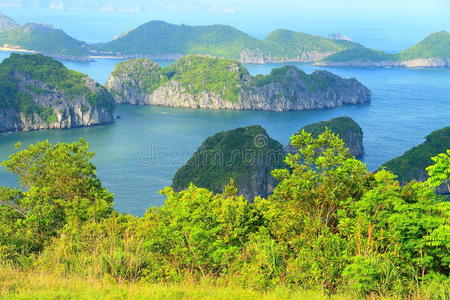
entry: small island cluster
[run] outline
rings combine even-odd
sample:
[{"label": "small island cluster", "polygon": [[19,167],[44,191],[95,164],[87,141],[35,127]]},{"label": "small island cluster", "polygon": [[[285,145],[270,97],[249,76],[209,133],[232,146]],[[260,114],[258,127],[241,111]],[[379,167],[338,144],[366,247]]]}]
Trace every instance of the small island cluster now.
[{"label": "small island cluster", "polygon": [[[151,105],[215,109],[235,109],[281,111],[331,108],[347,104],[360,104],[370,102],[372,92],[355,79],[344,79],[326,71],[317,71],[309,75],[292,65],[275,69],[268,75],[251,76],[241,63],[228,59],[194,55],[183,57],[170,66],[163,68],[148,59],[132,59],[117,64],[104,87],[84,74],[67,69],[62,63],[41,54],[13,54],[0,64],[0,88],[4,91],[0,96],[0,132],[45,129],[61,129],[113,123],[116,104]],[[292,146],[282,147],[280,143],[271,139],[262,127],[254,126],[219,134],[206,140],[188,164],[179,171],[173,180],[175,189],[184,188],[191,182],[218,192],[233,178],[239,183],[238,188],[248,199],[268,195],[276,185],[270,174],[272,170],[281,167],[285,154],[294,152]],[[387,163],[386,167],[399,175],[402,183],[413,179],[426,180],[424,168],[430,164],[429,158],[450,146],[448,128],[429,136],[425,144],[406,153],[404,157]],[[364,154],[362,129],[351,118],[340,118],[307,126],[304,130],[316,136],[328,129],[343,139],[353,156],[360,157]],[[235,156],[231,152],[239,148],[236,143],[253,151],[255,162],[246,165],[230,163],[221,165],[192,163],[201,159],[218,149],[222,160]],[[259,145],[254,141],[259,138],[264,143]],[[223,146],[231,142],[229,149]]]},{"label": "small island cluster", "polygon": [[188,56],[179,60],[169,67],[163,68],[148,60],[142,59],[126,61],[118,64],[112,73],[105,88],[84,74],[67,69],[62,63],[40,54],[13,54],[0,64],[0,86],[4,92],[0,96],[0,132],[23,130],[69,128],[104,124],[114,122],[115,104],[137,104],[216,109],[239,109],[279,111],[330,108],[346,104],[356,104],[370,102],[371,92],[355,79],[343,79],[326,71],[318,71],[309,76],[295,67],[285,67],[273,70],[270,75],[251,76],[245,68],[238,62],[222,58],[214,58],[202,56]]},{"label": "small island cluster", "polygon": [[367,48],[353,41],[347,36],[337,33],[324,37],[283,29],[275,30],[262,40],[253,37],[233,27],[224,25],[194,26],[172,24],[162,21],[151,21],[117,36],[114,40],[105,43],[89,44],[79,41],[53,26],[39,23],[29,23],[21,26],[6,15],[0,14],[0,44],[2,50],[40,53],[62,59],[86,61],[100,57],[133,58],[147,58],[157,60],[175,60],[187,55],[196,54],[227,58],[250,64],[281,63],[291,62],[312,63],[320,66],[349,67],[450,67],[450,33],[442,31],[431,34],[419,43],[396,54],[389,54],[378,50]]}]

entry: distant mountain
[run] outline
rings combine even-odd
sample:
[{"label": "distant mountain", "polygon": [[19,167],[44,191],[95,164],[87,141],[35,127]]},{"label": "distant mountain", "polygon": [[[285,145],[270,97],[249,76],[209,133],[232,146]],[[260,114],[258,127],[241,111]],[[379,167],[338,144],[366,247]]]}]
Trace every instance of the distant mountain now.
[{"label": "distant mountain", "polygon": [[335,53],[348,49],[363,47],[360,45],[352,42],[340,40],[333,40],[326,38],[293,31],[280,29],[272,32],[265,39],[254,46],[241,51],[240,61],[244,63],[270,63],[293,62],[315,62]]},{"label": "distant mountain", "polygon": [[160,21],[152,21],[142,25],[120,37],[99,47],[97,50],[104,52],[109,52],[120,55],[131,56],[136,55],[153,57],[180,57],[189,54],[206,54],[216,56],[221,56],[235,59],[239,58],[242,49],[254,46],[260,41],[230,26],[221,25],[201,26],[175,25]]},{"label": "distant mountain", "polygon": [[155,59],[166,58],[177,58],[190,54],[198,54],[218,56],[239,60],[244,63],[291,62],[313,62],[340,51],[361,46],[353,42],[338,40],[333,40],[325,38],[287,30],[277,30],[268,35],[266,39],[261,41],[251,36],[230,26],[221,25],[201,26],[175,25],[160,21],[151,21],[136,28],[120,36],[112,41],[96,47],[94,49],[103,53],[132,57],[137,56],[144,56]]},{"label": "distant mountain", "polygon": [[442,31],[430,35],[419,43],[397,54],[388,54],[381,51],[365,48],[356,48],[343,51],[327,57],[318,62],[317,65],[324,66],[351,66],[374,67],[450,67],[450,32]]},{"label": "distant mountain", "polygon": [[[450,149],[450,126],[436,131],[427,136],[425,142],[412,148],[400,156],[387,162],[382,166],[396,174],[401,182],[404,183],[414,180],[424,181],[429,177],[425,169],[429,166],[433,165],[434,163],[431,158]],[[448,193],[447,185],[440,187],[439,191],[443,193]]]},{"label": "distant mountain", "polygon": [[113,122],[113,116],[115,104],[111,95],[106,89],[84,74],[67,69],[62,63],[40,54],[30,55],[12,54],[9,58],[5,59],[0,65],[0,132],[6,131],[69,128],[102,124]]},{"label": "distant mountain", "polygon": [[18,25],[14,20],[9,17],[5,15],[0,13],[0,32],[18,27],[19,27],[19,23]]},{"label": "distant mountain", "polygon": [[344,79],[326,71],[316,71],[309,75],[294,66],[289,66],[273,69],[269,75],[263,75],[251,76],[241,63],[228,59],[194,55],[190,55],[182,58],[169,67],[161,68],[158,64],[146,59],[137,59],[125,61],[117,64],[106,85],[119,103],[217,109],[234,109],[280,111],[332,108],[346,104],[357,104],[370,102],[372,92],[355,79]]},{"label": "distant mountain", "polygon": [[19,48],[33,51],[58,58],[77,60],[87,60],[89,53],[88,46],[83,42],[77,40],[71,37],[61,30],[53,28],[51,25],[32,23],[31,23],[0,32],[0,45],[11,49]]},{"label": "distant mountain", "polygon": [[433,58],[443,58],[450,59],[450,33],[445,31],[439,31],[441,32],[434,33],[425,38],[424,40],[417,44],[405,50],[400,53],[400,59],[403,60],[424,59]]}]

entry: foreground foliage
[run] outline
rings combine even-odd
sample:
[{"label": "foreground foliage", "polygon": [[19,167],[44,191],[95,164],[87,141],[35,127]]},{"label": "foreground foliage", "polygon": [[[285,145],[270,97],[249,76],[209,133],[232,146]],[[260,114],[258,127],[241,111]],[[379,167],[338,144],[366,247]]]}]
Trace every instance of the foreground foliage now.
[{"label": "foreground foliage", "polygon": [[[391,172],[382,170],[374,174],[367,171],[366,166],[349,155],[344,143],[328,129],[317,137],[303,131],[293,137],[291,143],[299,151],[286,157],[287,168],[273,171],[280,183],[268,199],[258,198],[252,204],[239,195],[231,182],[220,195],[192,185],[179,193],[167,187],[163,192],[166,196],[165,204],[159,208],[151,208],[142,218],[116,213],[111,208],[111,196],[101,185],[90,162],[92,156],[85,142],[51,145],[47,142],[34,145],[14,155],[3,165],[20,176],[23,190],[3,188],[0,208],[0,250],[2,262],[14,268],[5,267],[0,290],[4,295],[47,297],[66,297],[92,298],[89,294],[101,289],[102,297],[141,297],[148,296],[174,298],[279,298],[322,298],[326,295],[343,295],[347,298],[369,296],[374,298],[384,296],[397,297],[445,299],[449,297],[450,253],[450,202],[435,194],[433,188],[448,179],[448,156],[444,154],[435,159],[436,165],[430,168],[429,182],[410,182],[402,187]],[[19,278],[33,284],[17,286],[9,278]],[[89,288],[81,287],[80,280],[90,281]],[[318,291],[305,295],[303,290]],[[184,287],[186,281],[197,284]],[[208,280],[206,288],[201,283]]]}]

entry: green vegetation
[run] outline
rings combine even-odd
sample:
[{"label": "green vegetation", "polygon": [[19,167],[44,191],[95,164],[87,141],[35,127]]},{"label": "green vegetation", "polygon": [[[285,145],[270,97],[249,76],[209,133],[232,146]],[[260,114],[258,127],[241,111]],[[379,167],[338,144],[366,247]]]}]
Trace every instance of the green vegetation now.
[{"label": "green vegetation", "polygon": [[312,93],[332,87],[336,84],[336,77],[325,71],[316,71],[309,75],[303,71],[294,66],[285,66],[278,68],[272,69],[270,74],[266,75],[256,75],[250,83],[251,86],[256,87],[263,87],[272,84],[281,84],[283,88],[293,87],[296,89],[304,89],[308,92]]},{"label": "green vegetation", "polygon": [[251,76],[246,68],[239,62],[224,58],[218,58],[196,55],[189,55],[180,59],[170,66],[163,68],[148,59],[132,59],[117,64],[112,74],[109,88],[113,94],[119,97],[123,97],[124,89],[136,94],[144,93],[151,94],[154,90],[172,80],[178,82],[183,87],[185,92],[198,96],[205,92],[214,94],[227,101],[238,102],[242,90],[249,88],[262,88],[272,84],[280,84],[293,101],[297,99],[293,91],[314,93],[331,88],[339,87],[345,84],[352,84],[354,79],[344,80],[326,71],[317,71],[309,75],[294,66],[287,66],[273,69],[269,75],[263,75]]},{"label": "green vegetation", "polygon": [[419,43],[397,54],[388,54],[381,51],[362,47],[356,47],[339,52],[325,58],[321,61],[327,62],[342,63],[357,61],[362,62],[404,61],[423,58],[450,58],[450,32],[442,31],[430,35]]},{"label": "green vegetation", "polygon": [[14,46],[19,46],[25,49],[39,52],[51,56],[74,57],[83,57],[88,55],[87,45],[69,36],[61,30],[52,28],[51,26],[31,23],[23,26],[0,32],[0,45],[7,44]]},{"label": "green vegetation", "polygon": [[[323,292],[317,291],[306,291],[299,289],[290,289],[283,287],[267,291],[257,291],[237,286],[232,286],[206,278],[199,282],[190,281],[179,283],[166,283],[162,284],[143,282],[138,283],[117,281],[110,278],[100,279],[69,275],[63,276],[52,273],[33,270],[29,271],[22,271],[8,267],[0,267],[0,298],[11,300],[27,299],[44,300],[52,299],[79,300],[119,299],[138,300],[144,299],[185,300],[195,299],[200,300],[251,300],[255,299],[270,300],[310,299],[319,300],[347,300],[352,299],[347,295],[336,295],[330,296]],[[410,300],[418,300],[425,299],[427,295],[431,295],[432,287],[425,287]]]},{"label": "green vegetation", "polygon": [[305,126],[302,130],[304,130],[310,133],[315,137],[317,137],[328,129],[340,137],[344,142],[344,143],[349,144],[350,141],[346,139],[347,133],[350,132],[354,132],[358,133],[362,136],[362,130],[358,124],[352,119],[348,117],[340,117],[338,118],[334,118],[328,121],[324,121],[317,123]]},{"label": "green vegetation", "polygon": [[303,297],[354,299],[387,297],[414,299],[448,299],[450,289],[450,242],[449,237],[450,203],[434,193],[434,187],[449,179],[448,154],[437,157],[435,166],[430,168],[430,179],[426,183],[414,182],[401,186],[393,174],[385,170],[374,173],[368,172],[364,164],[350,156],[343,142],[328,130],[316,137],[304,131],[292,137],[291,143],[298,151],[285,157],[288,167],[272,172],[279,182],[272,195],[266,198],[256,198],[253,204],[236,194],[236,189],[231,183],[220,194],[192,185],[179,193],[168,187],[163,192],[167,199],[161,207],[149,209],[143,218],[120,214],[111,208],[112,196],[101,184],[90,161],[93,157],[85,142],[50,144],[46,142],[33,145],[11,156],[2,166],[19,176],[21,189],[2,187],[0,194],[0,296],[7,298],[140,298],[144,297],[238,299],[277,299]]},{"label": "green vegetation", "polygon": [[[178,191],[187,188],[192,183],[199,187],[206,188],[216,193],[223,192],[226,185],[233,179],[239,186],[244,186],[259,183],[251,181],[253,177],[255,181],[270,177],[270,171],[284,166],[283,161],[284,155],[282,145],[278,142],[270,138],[262,127],[258,126],[249,126],[219,133],[206,139],[187,164],[178,170],[173,179],[173,188]],[[261,171],[263,174],[256,174]]]},{"label": "green vegetation", "polygon": [[397,60],[397,56],[395,55],[385,53],[381,51],[362,47],[359,48],[349,49],[337,53],[327,57],[322,61],[331,62],[349,62],[353,61],[364,62],[376,62],[389,61],[393,61]]},{"label": "green vegetation", "polygon": [[262,87],[271,84],[278,83],[285,87],[289,87],[293,82],[292,78],[288,76],[290,71],[296,72],[298,76],[303,77],[301,78],[306,79],[309,77],[306,73],[299,69],[295,67],[291,66],[282,66],[284,67],[276,68],[272,69],[270,74],[266,75],[259,74],[255,76],[251,82],[251,85],[257,87]]},{"label": "green vegetation", "polygon": [[333,53],[347,49],[361,46],[353,42],[333,40],[326,38],[285,30],[277,30],[273,32],[264,40],[258,40],[232,27],[223,25],[199,26],[175,25],[160,21],[151,21],[139,27],[116,40],[104,44],[96,49],[103,52],[111,52],[125,55],[142,54],[140,55],[201,54],[235,59],[239,59],[242,51],[246,49],[254,50],[259,49],[265,54],[277,58],[296,58],[307,52],[315,51],[320,52]]},{"label": "green vegetation", "polygon": [[450,33],[445,31],[441,31],[436,33],[431,34],[418,44],[411,47],[401,52],[399,56],[401,60],[409,60],[419,58],[431,58],[435,57],[440,58],[450,58]]},{"label": "green vegetation", "polygon": [[[91,105],[104,107],[108,109],[113,109],[113,102],[109,94],[103,87],[96,93],[86,86],[87,75],[67,69],[62,63],[40,54],[32,55],[11,54],[11,56],[3,61],[0,65],[0,88],[2,92],[0,96],[0,108],[12,108],[24,113],[27,117],[31,118],[36,112],[44,120],[48,122],[55,121],[56,117],[50,107],[45,107],[40,105],[33,100],[34,97],[44,94],[50,94],[58,91],[62,93],[69,99],[73,99],[77,97],[85,97]],[[23,85],[23,78],[30,80],[34,80],[46,86],[44,88],[30,84]]]},{"label": "green vegetation", "polygon": [[315,137],[317,137],[328,129],[335,134],[341,139],[343,140],[345,144],[349,149],[350,154],[360,158],[364,153],[364,148],[362,143],[363,137],[363,132],[360,126],[352,119],[348,117],[341,117],[337,118],[334,118],[328,121],[325,121],[312,124],[306,126],[301,129],[312,134]]},{"label": "green vegetation", "polygon": [[[124,61],[116,65],[112,75],[118,78],[123,78],[127,88],[131,87],[147,93],[151,93],[157,88],[171,80],[177,81],[187,92],[197,96],[204,92],[213,93],[229,101],[234,102],[238,102],[241,87],[245,82],[246,77],[249,76],[248,71],[239,63],[235,61],[223,58],[217,58],[195,55],[190,55],[182,58],[169,67],[161,68],[158,64],[146,59],[137,59]],[[115,91],[114,88],[112,92],[120,93],[122,91]]]},{"label": "green vegetation", "polygon": [[249,72],[239,63],[235,61],[223,58],[215,58],[199,56],[189,56],[181,59],[174,63],[171,67],[165,68],[161,71],[168,75],[168,78],[173,79],[180,83],[190,93],[197,95],[205,91],[214,93],[231,102],[237,102],[239,97],[241,87],[245,82],[247,76],[249,76]]},{"label": "green vegetation", "polygon": [[107,43],[97,48],[100,51],[119,53],[126,55],[138,54],[147,55],[184,54],[207,54],[215,56],[221,56],[235,59],[239,58],[240,52],[244,49],[258,43],[258,40],[232,27],[223,25],[201,26],[173,25],[162,21],[151,21],[140,26],[119,39]]},{"label": "green vegetation", "polygon": [[295,58],[300,56],[304,53],[314,51],[322,53],[336,53],[348,49],[361,47],[361,45],[352,42],[333,40],[326,38],[288,30],[276,30],[269,34],[266,39],[262,41],[261,48],[265,54],[268,54],[276,58]]},{"label": "green vegetation", "polygon": [[414,180],[424,180],[428,177],[425,168],[433,164],[433,160],[431,158],[439,154],[444,152],[448,149],[450,149],[450,126],[436,131],[427,136],[425,142],[407,151],[401,156],[387,162],[383,165],[386,169],[396,174],[401,182],[405,183]]},{"label": "green vegetation", "polygon": [[111,75],[117,77],[121,77],[122,75],[126,75],[129,81],[127,83],[128,87],[135,87],[147,93],[151,93],[157,88],[167,81],[168,79],[166,72],[162,72],[161,68],[158,64],[151,61],[147,59],[132,59],[117,63]]}]

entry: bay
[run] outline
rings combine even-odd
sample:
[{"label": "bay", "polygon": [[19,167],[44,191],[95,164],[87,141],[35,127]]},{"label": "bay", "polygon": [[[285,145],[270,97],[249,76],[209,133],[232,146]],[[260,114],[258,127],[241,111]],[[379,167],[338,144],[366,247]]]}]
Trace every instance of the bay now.
[{"label": "bay", "polygon": [[[15,151],[14,144],[19,141],[26,145],[47,139],[53,142],[72,142],[82,138],[88,141],[92,150],[98,154],[93,161],[97,166],[99,176],[107,188],[115,194],[116,210],[141,216],[148,207],[162,204],[165,198],[157,192],[171,184],[171,180],[176,171],[183,165],[207,137],[221,131],[254,124],[258,124],[266,128],[270,136],[285,144],[289,142],[289,137],[302,127],[308,124],[341,116],[350,116],[360,124],[364,132],[364,145],[367,150],[363,160],[371,170],[376,170],[382,163],[401,154],[409,148],[422,142],[425,136],[433,131],[449,125],[450,97],[450,69],[331,68],[322,68],[347,78],[355,77],[373,91],[373,98],[370,104],[340,107],[335,109],[280,113],[274,112],[212,110],[119,105],[116,114],[121,116],[115,124],[85,128],[62,130],[6,133],[0,134],[0,161],[5,159]],[[62,62],[68,67],[89,75],[99,82],[104,83],[118,60],[110,59],[101,59],[91,63]],[[271,64],[267,65],[246,65],[252,74],[266,74],[282,64]],[[17,178],[0,168],[0,185],[17,186]],[[309,74],[317,69],[313,65],[295,64]],[[0,53],[0,60],[8,57],[10,53]],[[172,62],[159,62],[164,66]]]}]

